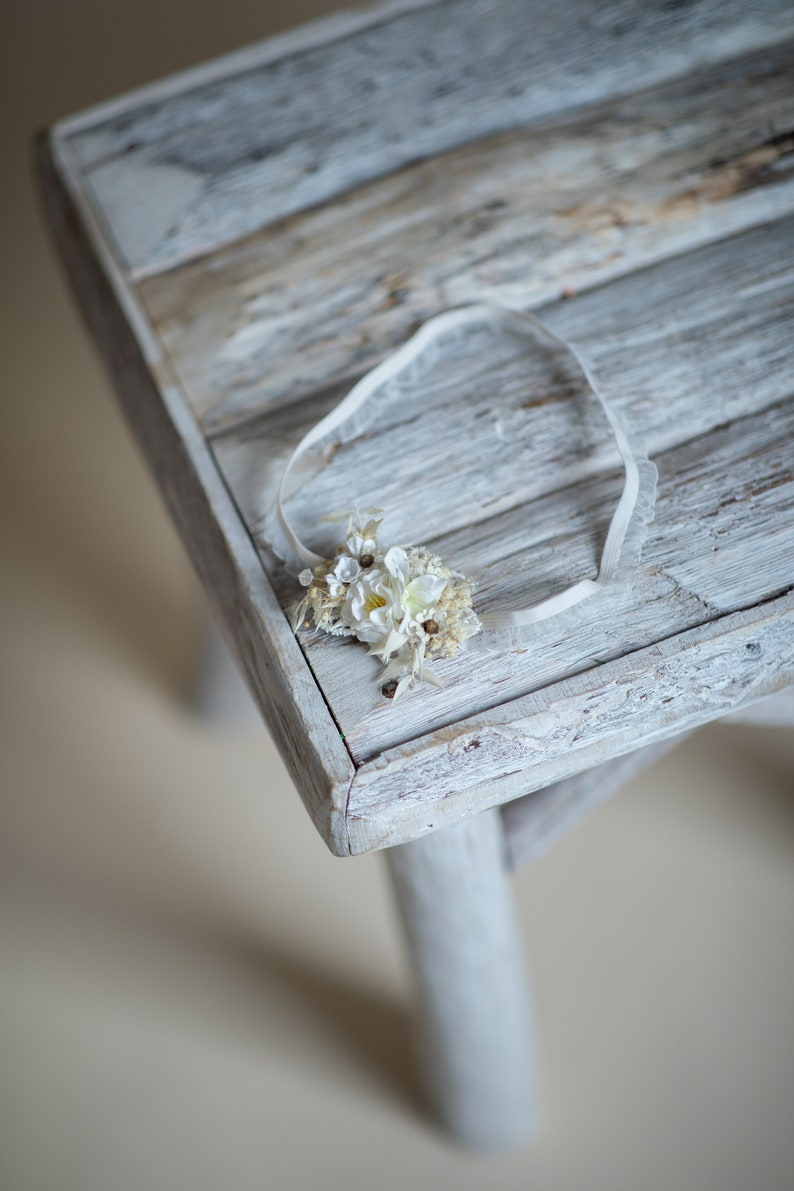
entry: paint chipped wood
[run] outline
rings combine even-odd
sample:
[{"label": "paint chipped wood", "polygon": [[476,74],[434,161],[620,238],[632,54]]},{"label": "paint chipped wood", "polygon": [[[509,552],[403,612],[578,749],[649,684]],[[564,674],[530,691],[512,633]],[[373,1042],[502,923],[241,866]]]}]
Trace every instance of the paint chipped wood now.
[{"label": "paint chipped wood", "polygon": [[794,205],[794,44],[788,44],[679,79],[671,84],[590,108],[548,125],[521,127],[413,165],[218,251],[209,269],[204,259],[145,281],[140,290],[204,428],[214,433],[284,404],[353,380],[398,345],[423,321],[444,306],[489,299],[523,308],[536,307],[671,256],[789,213]]},{"label": "paint chipped wood", "polygon": [[[84,310],[198,571],[222,612],[253,689],[320,833],[339,854],[392,846],[732,711],[794,682],[791,588],[794,583],[794,479],[791,348],[794,321],[791,67],[794,12],[788,3],[699,0],[685,7],[614,0],[596,10],[583,0],[559,10],[515,0],[441,0],[352,14],[65,121],[43,146],[41,170],[50,217]],[[441,307],[486,296],[534,310],[588,351],[604,389],[648,442],[662,474],[658,511],[634,590],[607,609],[583,609],[582,641],[550,625],[527,646],[501,646],[449,664],[442,692],[422,691],[384,708],[369,661],[355,645],[292,637],[282,610],[291,591],[267,552],[263,525],[279,469],[296,439],[357,377]],[[484,607],[531,601],[592,570],[621,480],[604,428],[569,380],[561,388],[507,357],[461,380],[455,402],[439,392],[423,416],[384,417],[379,433],[343,448],[293,503],[299,521],[350,500],[349,475],[376,476],[397,538],[426,539],[478,580]],[[455,459],[452,482],[430,464]]]},{"label": "paint chipped wood", "polygon": [[[304,631],[301,642],[357,762],[437,727],[643,646],[786,589],[794,580],[794,416],[790,355],[794,282],[794,265],[786,248],[794,239],[794,221],[782,221],[615,281],[579,299],[542,312],[549,323],[587,348],[605,390],[652,452],[661,473],[656,515],[633,592],[582,605],[578,631],[554,620],[525,633],[514,649],[470,650],[437,667],[444,689],[419,689],[395,709],[379,696],[379,665],[353,642]],[[513,354],[500,369],[489,367],[486,384],[464,358],[458,384],[450,388],[445,368],[437,394],[426,380],[419,389],[378,412],[377,432],[337,448],[325,469],[290,504],[291,517],[304,536],[330,550],[334,540],[312,536],[317,511],[352,505],[384,507],[388,541],[427,540],[453,566],[475,580],[477,605],[484,612],[530,604],[597,570],[599,550],[622,484],[608,427],[591,400],[551,399],[522,354]],[[283,433],[284,414],[213,442],[216,456],[263,550],[262,522],[293,440]],[[286,607],[299,591],[294,578],[264,552],[275,587]],[[439,467],[438,443],[450,443]]]},{"label": "paint chipped wood", "polygon": [[80,121],[71,142],[97,207],[106,214],[128,267],[139,276],[212,251],[284,215],[316,205],[399,166],[504,128],[551,118],[562,110],[594,104],[615,93],[624,94],[794,35],[794,13],[785,0],[696,0],[683,8],[658,0],[606,0],[595,15],[590,0],[571,0],[560,7],[529,0],[440,0],[350,15],[347,28],[338,18],[323,37],[308,30],[281,55],[250,53],[243,65],[233,56],[229,68],[166,85],[163,97],[150,88],[137,104],[112,104],[105,119],[99,109],[93,122]]},{"label": "paint chipped wood", "polygon": [[646,745],[667,739],[794,684],[794,593],[776,600],[679,634],[580,675],[380,754],[357,770],[348,804],[348,827],[352,853],[391,846],[454,823],[479,810],[501,804]]}]

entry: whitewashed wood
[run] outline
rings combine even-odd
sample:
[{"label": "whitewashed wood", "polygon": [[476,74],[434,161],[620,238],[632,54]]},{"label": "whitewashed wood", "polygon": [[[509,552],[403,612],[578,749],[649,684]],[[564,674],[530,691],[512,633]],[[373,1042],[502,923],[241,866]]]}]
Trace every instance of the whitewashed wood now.
[{"label": "whitewashed wood", "polygon": [[39,142],[38,167],[47,216],[81,308],[97,340],[127,414],[156,477],[197,572],[235,641],[238,658],[310,815],[332,851],[345,855],[348,851],[344,815],[353,766],[265,576],[245,528],[221,478],[204,439],[170,374],[169,365],[85,200],[68,147],[55,134]]},{"label": "whitewashed wood", "polygon": [[[781,0],[763,0],[750,6],[739,0],[696,0],[682,7],[657,0],[607,0],[595,15],[589,0],[551,6],[539,0],[442,0],[404,12],[387,9],[382,19],[318,45],[310,30],[305,48],[274,58],[264,49],[262,64],[177,90],[168,86],[162,99],[150,91],[144,104],[74,134],[73,143],[98,205],[110,219],[128,265],[140,275],[210,251],[273,220],[327,200],[356,184],[476,137],[632,91],[691,71],[694,67],[772,44],[794,32],[791,6]],[[147,207],[144,221],[136,216],[142,200]]]},{"label": "whitewashed wood", "polygon": [[[473,660],[467,652],[439,668],[445,689],[416,691],[396,708],[379,697],[378,663],[353,643],[304,632],[301,641],[356,760],[622,653],[784,590],[794,579],[794,405],[784,400],[792,390],[791,344],[794,327],[794,221],[781,221],[612,282],[598,290],[543,312],[549,324],[585,343],[607,392],[656,457],[661,472],[657,512],[634,591],[607,608],[582,605],[579,636],[554,621],[528,637],[522,651],[497,649]],[[403,404],[380,415],[377,434],[343,446],[291,505],[294,522],[312,543],[333,544],[304,531],[320,511],[359,503],[388,509],[384,528],[390,541],[428,537],[445,560],[476,580],[478,606],[485,611],[533,602],[596,570],[598,551],[620,489],[620,476],[587,479],[587,472],[609,467],[608,430],[592,405],[547,401],[544,387],[526,410],[520,358],[484,385],[479,376],[449,392],[417,391],[414,420]],[[248,523],[260,527],[291,442],[306,425],[290,431],[286,412],[212,444]],[[294,581],[271,559],[272,579],[285,603],[298,592]],[[303,414],[313,421],[318,402]]]},{"label": "whitewashed wood", "polygon": [[[225,618],[253,689],[319,832],[339,855],[387,846],[423,1001],[425,1069],[443,1120],[471,1145],[513,1144],[535,1115],[534,1066],[506,866],[502,803],[549,784],[523,823],[535,849],[638,763],[624,758],[794,683],[792,322],[791,203],[792,102],[779,72],[790,70],[791,53],[772,44],[794,30],[791,6],[700,0],[685,6],[622,0],[551,7],[536,0],[441,0],[348,19],[155,88],[64,126],[41,149],[41,169],[51,222],[87,317],[200,575]],[[342,387],[441,306],[488,294],[529,307],[567,285],[598,290],[545,312],[553,326],[588,347],[605,388],[652,445],[663,471],[658,516],[634,594],[585,615],[587,643],[541,633],[532,645],[464,658],[442,694],[371,707],[361,652],[307,645],[310,669],[291,634],[253,543],[279,465],[294,439]],[[416,540],[429,507],[438,546],[478,574],[483,599],[495,606],[568,578],[565,568],[592,567],[620,483],[601,432],[576,406],[576,448],[560,452],[565,422],[543,384],[516,422],[517,372],[508,362],[479,376],[480,390],[434,406],[437,422],[387,422],[376,446],[358,442],[298,498],[310,518],[348,471],[376,476]],[[490,419],[489,445],[435,489],[430,462],[448,458],[482,418]],[[642,271],[638,267],[772,219],[777,223]],[[320,212],[304,208],[369,180],[371,184]],[[280,226],[227,251],[222,246],[287,216]],[[597,787],[574,775],[610,761]],[[539,454],[509,453],[524,432]],[[731,64],[723,59],[760,47],[766,51]]]},{"label": "whitewashed wood", "polygon": [[456,1139],[479,1149],[499,1149],[524,1143],[538,1127],[537,1056],[531,1024],[530,996],[525,974],[521,941],[506,870],[502,824],[497,810],[461,822],[433,836],[389,850],[387,858],[407,939],[418,992],[418,1057],[429,1099],[440,1119]]},{"label": "whitewashed wood", "polygon": [[[571,301],[559,301],[538,311],[554,332],[572,339],[588,355],[603,389],[653,454],[792,395],[790,356],[794,270],[790,245],[794,236],[794,219],[785,219],[614,280]],[[449,384],[448,373],[377,409],[377,432],[336,448],[325,469],[288,504],[292,521],[312,526],[319,508],[338,508],[348,500],[373,501],[404,520],[391,528],[402,537],[431,501],[436,534],[482,519],[484,502],[491,514],[593,473],[617,458],[609,428],[591,397],[571,400],[585,388],[566,370],[564,399],[556,399],[547,366],[521,351],[502,361],[487,358],[477,369],[460,366],[455,387]],[[212,439],[214,450],[253,531],[260,532],[287,458],[300,437],[346,390],[337,388]],[[427,467],[428,457],[457,433],[447,452],[456,471],[450,492],[448,468]],[[586,430],[586,451],[571,434],[572,408]],[[508,449],[518,440],[523,450]]]},{"label": "whitewashed wood", "polygon": [[71,139],[84,132],[126,117],[151,104],[161,104],[173,98],[254,70],[301,52],[344,38],[398,14],[407,13],[435,0],[377,0],[377,2],[331,12],[269,36],[265,39],[201,62],[93,105],[59,121],[58,128],[62,135]]},{"label": "whitewashed wood", "polygon": [[[589,347],[604,386],[644,432],[669,472],[663,474],[662,513],[649,546],[658,552],[654,562],[645,564],[635,595],[643,610],[639,622],[613,615],[605,637],[592,644],[592,656],[583,656],[580,643],[556,653],[551,638],[516,666],[517,651],[498,652],[495,661],[479,656],[474,674],[481,687],[455,705],[458,675],[453,666],[450,682],[433,702],[425,690],[402,702],[398,729],[385,715],[396,710],[379,700],[374,708],[360,703],[373,697],[365,682],[358,682],[357,667],[368,665],[359,650],[344,656],[348,689],[358,692],[346,708],[351,729],[348,744],[358,760],[370,759],[360,772],[345,821],[348,791],[355,770],[313,677],[297,651],[248,539],[244,522],[256,520],[248,508],[250,468],[244,467],[246,485],[233,484],[233,496],[246,515],[241,521],[213,465],[212,451],[222,461],[227,479],[235,472],[226,450],[242,459],[244,446],[251,455],[262,448],[255,440],[265,422],[215,440],[210,451],[185,403],[180,376],[151,325],[119,257],[120,213],[111,201],[102,209],[91,179],[83,174],[74,152],[77,138],[84,148],[92,131],[124,133],[137,121],[141,125],[156,107],[166,123],[149,127],[154,139],[167,127],[173,133],[182,118],[176,110],[200,93],[207,100],[205,85],[224,89],[231,76],[222,70],[213,79],[197,80],[193,90],[171,83],[141,104],[119,103],[98,130],[90,119],[54,135],[59,145],[55,172],[62,176],[55,184],[48,178],[59,220],[67,219],[66,250],[78,288],[83,289],[93,327],[123,380],[125,404],[164,487],[202,575],[224,606],[228,622],[235,628],[237,649],[243,657],[295,777],[321,831],[338,852],[349,851],[348,828],[354,833],[356,850],[403,838],[412,814],[418,812],[412,829],[423,832],[429,820],[424,807],[415,805],[414,770],[408,765],[405,790],[389,783],[398,770],[399,741],[417,752],[427,744],[431,770],[440,732],[457,733],[453,723],[459,716],[498,715],[499,703],[517,709],[523,699],[543,698],[542,687],[559,692],[563,674],[576,683],[577,671],[590,670],[580,680],[610,691],[609,665],[631,665],[624,655],[646,656],[649,640],[657,640],[660,633],[673,635],[719,617],[721,612],[764,600],[791,584],[791,463],[786,454],[788,417],[784,399],[790,395],[791,287],[790,226],[782,222],[638,273],[546,311],[548,320]],[[678,169],[684,197],[689,179],[703,202],[724,202],[722,209],[747,222],[767,218],[786,191],[789,146],[781,124],[786,122],[788,99],[775,79],[775,63],[784,61],[786,51],[769,51],[768,59],[749,58],[738,68],[726,63],[683,87],[672,86],[666,95],[635,97],[639,114],[632,123],[632,106],[608,101],[603,111],[589,112],[586,118],[559,120],[560,145],[567,146],[562,161],[567,161],[575,127],[586,141],[587,127],[604,132],[601,140],[593,134],[605,173],[615,170],[620,184],[634,177],[639,203],[648,198],[659,177],[658,200],[680,193],[673,181]],[[512,567],[501,587],[498,581],[499,557],[487,547],[497,541],[523,559],[530,545],[538,552],[537,586],[554,582],[557,576],[551,565],[555,552],[565,566],[593,563],[605,510],[611,505],[618,476],[610,474],[607,454],[600,452],[597,433],[591,440],[583,433],[582,442],[593,450],[573,452],[526,483],[525,476],[531,469],[527,455],[511,477],[507,450],[495,459],[482,454],[468,476],[482,472],[490,483],[499,472],[508,480],[502,495],[476,489],[473,501],[458,473],[455,480],[458,509],[452,500],[434,525],[439,545],[467,558],[481,570],[483,596],[494,603],[511,598],[511,587],[524,583]],[[683,22],[686,30],[682,72],[690,62],[686,55],[701,37],[698,63],[718,62],[730,52],[771,41],[773,7],[748,16],[732,6],[721,6],[719,19],[726,21],[722,35],[703,39],[703,28],[714,28],[718,13],[713,5],[696,4],[683,16],[659,16],[667,31],[661,39],[659,52],[673,63],[668,20]],[[460,793],[440,814],[456,817],[492,803],[491,778],[483,792],[476,787],[491,763],[484,757],[468,757]],[[607,261],[598,244],[621,226],[623,211],[598,213],[597,204],[584,221],[582,256]],[[338,657],[331,652],[310,652],[311,663],[323,691],[339,714]],[[503,449],[516,438],[516,424],[510,422],[511,379],[507,372],[487,378],[498,388]],[[291,427],[284,423],[282,443],[270,459],[271,470],[298,430],[297,419],[313,418],[328,396],[304,400]],[[660,152],[658,141],[643,150],[643,126],[648,137],[667,101],[673,116],[668,152]],[[530,411],[532,434],[545,425],[546,441],[539,440],[545,456],[557,438],[553,419],[547,423],[544,402]],[[385,457],[393,471],[399,457],[387,428],[379,453],[360,456],[363,472]],[[597,760],[628,750],[605,731],[590,741]],[[550,758],[542,780],[534,772],[528,786],[566,777],[571,758]],[[663,235],[648,238],[657,257],[681,247],[674,221]],[[207,259],[196,276],[211,290],[215,286],[214,271],[226,268],[222,253]],[[514,798],[523,779],[526,757],[516,772],[501,774],[501,797]],[[424,505],[401,504],[400,514],[421,528],[421,512],[438,493],[423,492]],[[694,236],[721,236],[730,224],[706,219]],[[400,281],[391,277],[385,293],[387,307],[401,308]],[[741,90],[748,109],[744,113],[730,83],[745,73],[756,79]],[[707,114],[729,94],[727,128]],[[426,426],[424,438],[432,440],[436,454],[448,455],[443,436]],[[453,255],[460,253],[466,229],[452,226]],[[353,208],[340,203],[338,231],[349,226]],[[463,174],[471,179],[475,157],[462,150]],[[598,197],[599,169],[591,170],[590,204]],[[758,562],[755,575],[747,561],[747,542],[752,539]],[[658,706],[645,725],[651,737],[659,730]],[[623,46],[636,45],[636,29],[620,31]],[[628,252],[622,266],[633,270],[643,255]],[[698,92],[711,86],[716,100],[697,103]],[[256,293],[238,293],[241,309],[255,301]],[[180,206],[161,196],[170,221]],[[712,157],[716,138],[727,151],[725,160]],[[709,717],[708,692],[702,695],[698,715]],[[729,473],[742,495],[720,485]],[[430,781],[426,793],[431,806],[440,789]],[[694,650],[709,649],[714,639],[707,634]],[[676,716],[664,709],[663,735]],[[677,74],[672,71],[646,75],[649,82]],[[561,34],[565,23],[551,21],[543,26]],[[682,203],[678,214],[687,221],[692,204]],[[389,205],[370,207],[379,221]],[[381,827],[377,823],[382,793],[386,801]],[[395,494],[405,493],[404,484],[392,476]],[[627,159],[641,162],[635,171],[620,164]],[[473,416],[489,408],[487,402],[468,410]],[[619,136],[620,115],[628,131],[626,141]],[[501,141],[502,164],[512,133]],[[697,568],[710,549],[713,556],[702,571]],[[153,278],[145,288],[147,295],[154,293],[158,282]],[[194,128],[183,120],[187,140],[194,136]],[[657,21],[658,9],[648,5],[649,20]],[[482,246],[492,247],[485,230],[468,229],[487,237]],[[630,5],[620,8],[624,16],[638,11]],[[415,462],[426,475],[420,449]],[[250,366],[255,372],[260,363],[253,352]],[[316,385],[316,376],[309,377],[307,393]],[[295,222],[309,229],[308,215]],[[560,484],[577,484],[567,495]],[[561,517],[571,523],[560,533]],[[543,142],[544,152],[551,153],[551,141]],[[786,24],[776,23],[775,38]],[[537,131],[552,136],[550,126]],[[278,423],[271,420],[269,430],[278,430]],[[472,267],[468,258],[461,276]],[[269,65],[282,69],[273,56]],[[129,153],[130,166],[138,150]],[[109,161],[115,151],[108,143]],[[408,169],[405,176],[421,176]],[[442,288],[437,299],[448,297]],[[140,196],[131,205],[138,209]]]},{"label": "whitewashed wood", "polygon": [[[401,343],[416,325],[445,306],[488,298],[526,309],[557,298],[566,285],[577,291],[791,211],[794,204],[794,47],[789,44],[572,115],[562,122],[514,130],[404,169],[216,253],[210,270],[203,259],[145,282],[140,289],[203,426],[211,432],[352,379]],[[713,297],[707,280],[702,303]]]},{"label": "whitewashed wood", "polygon": [[421,836],[488,807],[495,806],[623,754],[705,723],[794,683],[794,594],[790,594],[677,635],[591,670],[389,750],[358,768],[350,793],[347,816],[349,841],[352,853],[391,846]]},{"label": "whitewashed wood", "polygon": [[[417,690],[395,708],[379,696],[378,666],[352,643],[302,633],[302,641],[358,761],[457,718],[586,669],[786,589],[794,576],[794,474],[791,443],[794,439],[794,405],[786,403],[658,457],[661,474],[657,513],[632,590],[598,598],[580,607],[575,632],[565,617],[517,635],[514,645],[500,637],[480,641],[483,653],[471,648],[437,668],[445,688]],[[478,582],[477,602],[483,610],[514,607],[543,598],[583,575],[596,573],[599,546],[619,491],[619,476],[579,484],[434,543],[444,557]]]}]

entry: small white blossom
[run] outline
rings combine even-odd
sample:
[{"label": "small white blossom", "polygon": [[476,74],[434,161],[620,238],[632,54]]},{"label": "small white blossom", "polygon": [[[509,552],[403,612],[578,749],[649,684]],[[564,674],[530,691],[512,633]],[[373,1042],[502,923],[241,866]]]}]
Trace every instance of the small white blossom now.
[{"label": "small white blossom", "polygon": [[353,636],[370,646],[369,652],[382,660],[386,667],[381,678],[383,693],[393,698],[423,678],[439,686],[439,681],[425,666],[426,657],[452,657],[463,642],[481,628],[471,603],[471,585],[464,577],[447,569],[439,559],[423,547],[391,547],[384,551],[377,543],[378,520],[356,521],[350,516],[345,540],[333,560],[301,573],[298,580],[309,590],[295,609],[293,622],[296,630],[311,616],[316,628],[334,635]]},{"label": "small white blossom", "polygon": [[363,525],[357,525],[354,532],[351,526],[346,539],[345,548],[350,555],[359,558],[363,555],[374,555],[378,548],[377,541],[377,529],[380,523],[373,519]]},{"label": "small white blossom", "polygon": [[438,576],[427,574],[423,574],[412,580],[407,586],[403,595],[402,603],[409,626],[415,631],[422,629],[423,624],[435,617],[438,603],[447,585],[446,580]]},{"label": "small white blossom", "polygon": [[338,558],[335,566],[326,577],[329,592],[334,599],[343,594],[346,586],[354,581],[360,573],[361,569],[357,559],[347,555],[341,554]]},{"label": "small white blossom", "polygon": [[339,614],[344,623],[349,626],[360,640],[370,643],[379,640],[395,628],[395,611],[400,616],[399,603],[396,599],[390,574],[374,567],[362,572],[348,588]]},{"label": "small white blossom", "polygon": [[386,569],[402,588],[407,584],[410,574],[410,566],[406,551],[399,547],[392,547],[384,554],[383,563]]}]

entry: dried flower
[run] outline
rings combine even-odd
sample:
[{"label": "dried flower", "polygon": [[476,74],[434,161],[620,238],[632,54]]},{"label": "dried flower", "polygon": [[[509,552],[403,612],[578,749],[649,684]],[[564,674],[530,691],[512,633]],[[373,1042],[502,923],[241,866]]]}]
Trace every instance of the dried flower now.
[{"label": "dried flower", "polygon": [[396,697],[407,687],[423,679],[441,685],[425,664],[425,657],[452,657],[465,640],[479,631],[481,625],[473,610],[470,581],[445,567],[439,558],[423,547],[391,547],[384,550],[376,540],[380,521],[373,519],[364,522],[350,514],[345,541],[338,548],[334,559],[300,573],[299,582],[308,589],[294,611],[293,625],[296,631],[311,618],[315,628],[336,635],[353,636],[370,646],[369,652],[379,657],[386,666],[380,680],[385,697]]}]

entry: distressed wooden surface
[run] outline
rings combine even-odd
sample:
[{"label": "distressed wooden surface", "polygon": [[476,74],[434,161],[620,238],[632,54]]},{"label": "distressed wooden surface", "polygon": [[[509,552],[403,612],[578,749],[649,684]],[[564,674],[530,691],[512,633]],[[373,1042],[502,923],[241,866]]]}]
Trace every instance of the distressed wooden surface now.
[{"label": "distressed wooden surface", "polygon": [[669,638],[657,644],[430,734],[421,739],[386,751],[357,769],[348,804],[348,830],[352,853],[392,846],[450,825],[487,807],[495,806],[636,749],[681,733],[794,684],[794,593]]},{"label": "distressed wooden surface", "polygon": [[480,136],[632,91],[794,34],[794,13],[786,0],[697,0],[682,7],[659,0],[607,0],[596,8],[587,0],[551,6],[539,0],[441,0],[373,15],[367,23],[353,16],[348,37],[338,28],[324,43],[307,36],[307,44],[275,59],[264,48],[263,61],[196,84],[188,75],[185,87],[111,113],[76,132],[72,142],[98,207],[106,214],[126,263],[138,276],[211,251],[282,216],[322,202],[394,168]]},{"label": "distressed wooden surface", "polygon": [[[553,330],[574,340],[586,352],[604,389],[654,455],[733,420],[781,401],[792,393],[790,348],[794,279],[791,250],[794,220],[783,220],[625,277],[576,298],[541,308],[542,317]],[[431,376],[423,378],[422,390],[401,393],[401,400],[377,406],[377,433],[337,447],[323,471],[289,502],[290,515],[305,534],[318,533],[317,512],[355,500],[384,506],[390,519],[384,526],[400,537],[417,538],[424,508],[432,507],[434,526],[448,530],[582,479],[616,458],[609,430],[595,402],[571,376],[558,400],[547,365],[518,349],[476,364],[461,354],[453,388],[444,374],[433,392]],[[344,390],[334,389],[213,438],[213,448],[251,530],[264,548],[263,528],[286,460],[302,434],[336,403]],[[456,483],[450,488],[446,469],[427,465],[438,459],[438,444],[450,439]],[[571,440],[572,427],[584,422],[584,428]]]},{"label": "distressed wooden surface", "polygon": [[140,290],[204,428],[210,433],[355,378],[403,341],[416,325],[446,306],[489,298],[522,308],[550,302],[567,286],[578,290],[791,211],[794,203],[794,44],[786,44],[628,98],[614,100],[548,125],[520,129],[466,146],[387,176],[328,205],[306,212],[214,254],[210,268],[203,259],[145,282]]},{"label": "distressed wooden surface", "polygon": [[218,613],[229,628],[242,669],[314,823],[333,852],[347,854],[345,808],[353,767],[261,567],[251,542],[219,474],[201,432],[171,378],[168,365],[88,210],[74,186],[75,172],[64,146],[44,138],[39,143],[38,166],[46,213],[80,307],[97,340],[123,406],[152,469],[190,557]]},{"label": "distressed wooden surface", "polygon": [[[338,853],[390,846],[719,716],[792,682],[790,597],[774,598],[794,585],[792,342],[792,46],[794,12],[788,4],[702,0],[683,6],[614,0],[598,8],[579,0],[561,10],[510,0],[400,1],[382,12],[353,14],[119,100],[66,122],[54,132],[42,168],[51,217],[79,297],[199,572],[225,617],[253,688],[320,832]],[[514,648],[496,641],[445,666],[443,691],[419,690],[393,706],[379,698],[372,661],[354,644],[292,637],[281,609],[290,597],[287,578],[267,554],[263,522],[280,468],[296,438],[369,366],[445,305],[486,296],[542,311],[546,322],[584,347],[605,390],[647,441],[661,470],[658,511],[634,591],[584,608],[578,637],[551,623]],[[328,465],[292,502],[292,514],[308,538],[318,514],[356,500],[390,506],[389,533],[397,540],[431,540],[450,562],[477,578],[483,608],[532,601],[593,570],[621,480],[602,424],[569,375],[548,376],[509,354],[474,370],[462,357],[455,400],[439,391],[380,416],[376,431],[336,450]],[[579,296],[552,302],[569,285]]]},{"label": "distressed wooden surface", "polygon": [[[353,643],[304,630],[300,639],[355,759],[361,761],[393,745],[621,654],[779,592],[794,582],[794,418],[790,345],[794,318],[794,221],[783,221],[660,264],[543,311],[546,322],[586,347],[607,392],[653,453],[661,474],[656,515],[633,592],[583,606],[577,631],[559,620],[527,632],[514,649],[469,650],[437,667],[444,689],[421,688],[395,707],[380,697],[377,662]],[[477,585],[477,606],[484,611],[534,602],[597,570],[598,553],[622,484],[604,422],[595,406],[533,386],[525,358],[517,353],[483,379],[464,359],[458,385],[435,392],[427,383],[379,413],[376,433],[337,448],[325,469],[289,505],[296,526],[312,528],[317,511],[359,503],[387,509],[384,530],[392,541],[428,539],[449,564],[471,576]],[[225,475],[262,547],[261,525],[296,430],[282,412],[213,443]],[[274,584],[285,604],[296,597],[296,584],[275,559],[268,560]],[[438,443],[450,444],[439,467]],[[308,425],[318,416],[317,401],[308,414]]]}]

